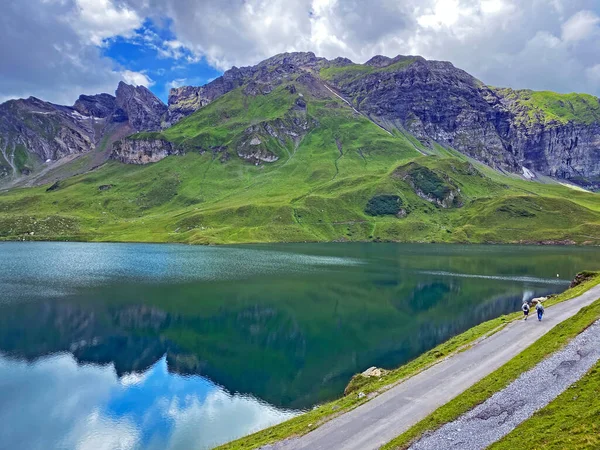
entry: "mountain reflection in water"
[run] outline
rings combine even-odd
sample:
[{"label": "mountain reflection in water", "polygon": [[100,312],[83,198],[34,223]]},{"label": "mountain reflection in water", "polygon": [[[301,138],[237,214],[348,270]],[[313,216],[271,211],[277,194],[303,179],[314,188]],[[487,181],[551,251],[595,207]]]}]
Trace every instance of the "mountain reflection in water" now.
[{"label": "mountain reflection in water", "polygon": [[[518,309],[523,298],[564,290],[576,271],[600,267],[600,250],[585,248],[363,244],[319,244],[205,248],[171,245],[87,244],[0,244],[0,355],[0,417],[5,425],[0,440],[22,448],[83,448],[82,442],[97,442],[96,448],[207,448],[288,418],[298,411],[339,396],[352,375],[374,365],[392,369],[478,323]],[[27,433],[34,426],[40,433]]]}]

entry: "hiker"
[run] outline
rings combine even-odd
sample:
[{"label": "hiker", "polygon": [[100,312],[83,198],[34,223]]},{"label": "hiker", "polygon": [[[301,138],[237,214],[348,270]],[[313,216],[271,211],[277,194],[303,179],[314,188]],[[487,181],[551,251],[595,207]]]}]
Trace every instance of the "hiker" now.
[{"label": "hiker", "polygon": [[541,321],[544,313],[544,307],[541,301],[539,301],[536,305],[536,309],[538,317],[538,320]]},{"label": "hiker", "polygon": [[526,321],[528,317],[529,311],[530,313],[530,308],[528,303],[526,302],[524,302],[522,306],[522,310],[524,315],[524,320]]}]

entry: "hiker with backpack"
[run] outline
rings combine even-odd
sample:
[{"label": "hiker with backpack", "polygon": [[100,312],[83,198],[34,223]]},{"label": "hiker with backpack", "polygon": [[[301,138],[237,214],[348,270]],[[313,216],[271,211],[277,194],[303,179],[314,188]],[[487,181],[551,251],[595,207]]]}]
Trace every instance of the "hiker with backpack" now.
[{"label": "hiker with backpack", "polygon": [[541,321],[545,310],[544,311],[544,307],[541,301],[539,301],[536,305],[536,309],[538,317],[538,320]]},{"label": "hiker with backpack", "polygon": [[522,310],[524,315],[524,320],[526,321],[528,317],[529,311],[530,313],[530,308],[528,303],[526,302],[524,302],[522,306]]}]

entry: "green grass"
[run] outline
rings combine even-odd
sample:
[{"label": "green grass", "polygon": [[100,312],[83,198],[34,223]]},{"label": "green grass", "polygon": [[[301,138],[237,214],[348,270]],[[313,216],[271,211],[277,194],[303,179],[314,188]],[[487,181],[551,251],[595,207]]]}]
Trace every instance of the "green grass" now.
[{"label": "green grass", "polygon": [[580,123],[588,125],[600,121],[600,102],[597,97],[587,94],[572,93],[568,94],[563,94],[547,91],[515,90],[507,88],[496,90],[500,95],[514,104],[512,108],[519,120],[524,123],[538,123],[547,124],[553,122],[564,124],[569,122]]},{"label": "green grass", "polygon": [[[443,425],[456,419],[507,386],[524,372],[531,369],[549,355],[564,347],[568,342],[600,317],[600,300],[583,309],[577,315],[553,328],[544,338],[544,345],[533,345],[491,374],[442,407],[383,447],[383,449],[406,449],[425,432],[435,430]],[[577,286],[549,299],[545,304],[548,306],[577,296],[600,283],[600,274],[596,273],[594,277]],[[508,321],[520,318],[520,312],[504,318]]]},{"label": "green grass", "polygon": [[[391,387],[399,382],[424,370],[444,358],[458,351],[465,350],[477,340],[500,330],[510,322],[521,318],[520,312],[500,317],[480,324],[452,338],[397,369],[388,372],[380,378],[365,378],[360,375],[354,376],[346,389],[347,395],[337,400],[326,403],[310,411],[283,423],[232,442],[219,447],[220,450],[232,450],[256,448],[294,436],[299,436],[309,432],[323,423],[342,413],[350,410],[367,401],[368,395],[382,391]],[[594,273],[594,277],[588,279],[581,284],[549,299],[545,304],[550,305],[576,297],[596,285],[600,283],[600,275]],[[593,311],[600,315],[600,302],[597,302]],[[357,391],[364,392],[367,396],[359,400]],[[410,437],[408,442],[421,432]],[[444,423],[440,422],[438,426]]]},{"label": "green grass", "polygon": [[[0,239],[81,240],[89,241],[180,242],[196,244],[218,244],[260,242],[351,241],[439,242],[458,243],[526,243],[555,242],[600,244],[600,204],[598,194],[579,192],[557,184],[541,184],[498,173],[451,150],[436,148],[434,154],[423,156],[414,148],[421,144],[402,134],[390,135],[341,101],[296,78],[283,83],[267,95],[245,95],[244,86],[231,92],[161,133],[140,133],[130,139],[166,139],[186,153],[144,166],[124,165],[113,160],[90,172],[62,180],[58,190],[45,192],[50,185],[0,192],[0,224],[20,224],[0,227]],[[242,160],[237,153],[254,136],[260,137],[262,150],[278,156],[277,162],[255,165]],[[370,199],[382,195],[396,196],[406,214],[373,216],[367,212]],[[458,208],[443,208],[419,195],[423,191],[437,199],[452,191],[459,194]],[[77,173],[93,159],[78,158],[55,173]],[[61,218],[76,225],[69,227],[30,228],[35,222],[61,223],[48,218]],[[411,179],[397,177],[397,168],[413,168]],[[100,191],[101,185],[113,185],[110,190]],[[410,64],[409,59],[395,64]],[[295,136],[284,131],[294,129]]]},{"label": "green grass", "polygon": [[415,60],[414,58],[405,58],[382,68],[361,64],[352,64],[341,66],[334,66],[326,67],[320,70],[320,75],[324,80],[331,81],[340,86],[347,85],[365,76],[372,74],[384,72],[392,72],[401,70],[410,66]]},{"label": "green grass", "polygon": [[600,448],[600,403],[598,399],[600,392],[600,363],[597,363],[586,375],[548,405],[539,411],[498,442],[490,446],[490,450],[526,449],[555,450],[570,449],[574,450]]}]

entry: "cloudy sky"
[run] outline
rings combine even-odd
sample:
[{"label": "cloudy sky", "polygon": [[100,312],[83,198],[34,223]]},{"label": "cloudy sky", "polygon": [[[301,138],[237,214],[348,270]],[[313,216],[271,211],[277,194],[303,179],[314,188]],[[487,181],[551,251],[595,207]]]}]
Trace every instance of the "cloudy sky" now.
[{"label": "cloudy sky", "polygon": [[80,93],[114,92],[119,81],[146,85],[165,101],[171,87],[187,84],[200,85],[212,79],[233,65],[250,65],[274,54],[286,51],[312,51],[324,57],[345,56],[362,63],[374,55],[418,54],[427,58],[448,60],[491,85],[600,94],[600,0],[369,0],[171,0],[4,0],[0,24],[0,101],[32,95],[55,102],[71,104]]}]

